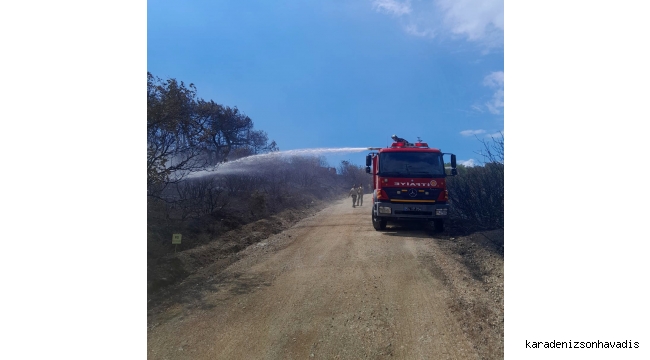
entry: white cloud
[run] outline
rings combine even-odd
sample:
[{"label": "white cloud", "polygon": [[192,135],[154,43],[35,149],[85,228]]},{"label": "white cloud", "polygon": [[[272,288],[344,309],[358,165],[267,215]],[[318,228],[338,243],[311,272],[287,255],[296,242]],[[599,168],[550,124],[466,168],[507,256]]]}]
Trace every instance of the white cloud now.
[{"label": "white cloud", "polygon": [[496,138],[494,139],[500,138],[503,136],[504,132],[503,130],[499,131],[495,131],[494,129],[490,130],[491,133],[488,133],[486,130],[482,129],[479,129],[475,130],[465,130],[460,132],[461,135],[466,137],[471,136],[482,135],[483,133],[483,137],[488,138]]},{"label": "white cloud", "polygon": [[504,72],[502,71],[496,71],[498,72],[493,72],[485,77],[483,81],[483,85],[491,87],[503,87],[504,83]]},{"label": "white cloud", "polygon": [[482,134],[486,132],[485,130],[481,129],[477,130],[465,130],[460,132],[461,135],[466,136],[472,136]]},{"label": "white cloud", "polygon": [[504,106],[504,93],[503,89],[500,89],[495,92],[491,100],[485,103],[486,107],[487,107],[489,112],[493,114],[499,114],[501,113],[500,108],[501,110]]},{"label": "white cloud", "polygon": [[497,72],[493,72],[485,77],[483,81],[483,85],[491,88],[495,91],[489,101],[485,103],[485,105],[489,112],[493,114],[501,114],[501,110],[504,106],[504,71],[499,71]]},{"label": "white cloud", "polygon": [[469,167],[473,167],[478,165],[477,161],[473,159],[468,159],[470,160],[460,160],[458,163],[465,166]]},{"label": "white cloud", "polygon": [[490,134],[486,134],[485,138],[486,137],[489,137],[497,139],[500,138],[504,137],[504,132],[502,131],[498,132],[497,132]]},{"label": "white cloud", "polygon": [[446,33],[452,36],[461,36],[470,41],[480,42],[485,48],[501,47],[503,43],[504,15],[504,0],[418,0],[414,1],[408,0],[401,1],[395,0],[372,0],[372,6],[376,11],[389,14],[399,18],[405,32],[414,36],[427,37],[432,37],[436,35]]},{"label": "white cloud", "polygon": [[405,26],[405,31],[409,34],[416,36],[433,38],[435,36],[435,32],[431,29],[419,30],[417,26],[418,25],[412,24]]},{"label": "white cloud", "polygon": [[410,0],[406,0],[405,2],[401,2],[396,0],[374,0],[373,3],[373,7],[378,11],[383,12],[394,15],[399,16],[405,15],[411,13],[412,9],[411,10]]},{"label": "white cloud", "polygon": [[448,26],[452,33],[464,35],[470,40],[479,40],[489,38],[491,33],[496,32],[502,34],[504,27],[504,0],[436,0],[437,5],[443,10],[445,25]]}]

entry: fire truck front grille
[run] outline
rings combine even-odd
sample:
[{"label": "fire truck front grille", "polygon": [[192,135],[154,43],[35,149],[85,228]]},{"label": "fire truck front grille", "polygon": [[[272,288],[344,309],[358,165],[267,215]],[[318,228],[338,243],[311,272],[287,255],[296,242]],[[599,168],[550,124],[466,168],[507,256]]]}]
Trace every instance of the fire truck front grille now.
[{"label": "fire truck front grille", "polygon": [[416,189],[408,188],[383,188],[387,195],[390,199],[409,200],[431,200],[436,201],[442,189],[424,189],[420,188]]}]

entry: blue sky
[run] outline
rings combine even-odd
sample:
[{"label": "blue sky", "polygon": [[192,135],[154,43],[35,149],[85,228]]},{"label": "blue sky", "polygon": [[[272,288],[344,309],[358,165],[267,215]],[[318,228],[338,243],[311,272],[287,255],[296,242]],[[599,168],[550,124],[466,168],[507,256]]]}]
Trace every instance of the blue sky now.
[{"label": "blue sky", "polygon": [[[281,1],[187,1],[181,2],[149,1],[147,8],[147,70],[160,78],[172,78],[196,85],[199,97],[239,109],[252,118],[257,129],[263,130],[284,150],[312,148],[365,147],[387,146],[392,133],[414,142],[419,136],[431,146],[456,154],[461,161],[477,162],[483,159],[475,153],[483,146],[476,140],[504,130],[504,96],[503,1],[452,0],[408,1],[384,0],[316,1],[285,0]],[[343,158],[360,165],[364,162],[364,153],[327,156],[330,166],[336,166]]]}]

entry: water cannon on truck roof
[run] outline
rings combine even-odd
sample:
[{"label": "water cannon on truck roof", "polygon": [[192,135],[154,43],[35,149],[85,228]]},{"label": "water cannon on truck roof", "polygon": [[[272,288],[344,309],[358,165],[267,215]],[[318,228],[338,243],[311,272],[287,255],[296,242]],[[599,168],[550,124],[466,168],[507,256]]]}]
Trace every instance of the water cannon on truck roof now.
[{"label": "water cannon on truck roof", "polygon": [[[373,175],[372,216],[372,224],[376,231],[384,230],[388,222],[394,222],[408,220],[426,221],[432,224],[435,231],[439,232],[444,230],[444,222],[448,218],[449,204],[446,177],[457,175],[456,162],[456,155],[449,153],[444,153],[435,148],[431,148],[419,138],[415,144],[393,134],[393,142],[390,147],[382,148],[367,148],[376,152],[369,153],[366,157],[366,173]],[[448,175],[445,167],[443,155],[450,155],[451,170]]]}]

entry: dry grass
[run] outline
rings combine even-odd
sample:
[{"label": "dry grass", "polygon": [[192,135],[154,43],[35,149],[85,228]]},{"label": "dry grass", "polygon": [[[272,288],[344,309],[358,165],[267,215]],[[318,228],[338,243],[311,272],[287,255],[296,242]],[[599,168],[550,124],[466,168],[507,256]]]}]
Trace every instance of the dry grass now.
[{"label": "dry grass", "polygon": [[432,250],[430,258],[426,260],[432,273],[443,282],[452,295],[449,299],[449,307],[456,317],[482,359],[502,359],[504,355],[504,286],[503,230],[493,230],[457,237],[450,236],[438,237],[432,241]]}]

